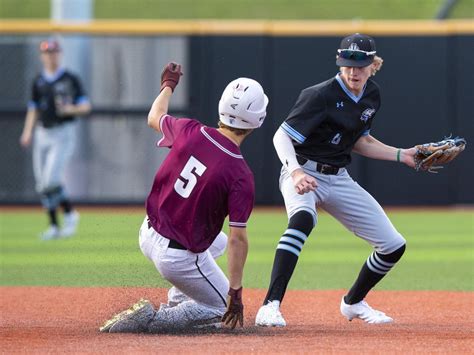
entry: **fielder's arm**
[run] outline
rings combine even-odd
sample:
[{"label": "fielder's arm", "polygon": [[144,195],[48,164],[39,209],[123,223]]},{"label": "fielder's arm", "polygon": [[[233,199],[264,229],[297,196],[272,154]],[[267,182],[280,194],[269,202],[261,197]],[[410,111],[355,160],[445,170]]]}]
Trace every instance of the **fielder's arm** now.
[{"label": "fielder's arm", "polygon": [[379,141],[375,138],[369,134],[365,136],[360,137],[354,146],[353,151],[358,154],[366,157],[374,159],[392,161],[396,161],[401,162],[413,168],[415,166],[414,161],[414,155],[416,151],[415,147],[404,149],[389,146]]},{"label": "fielder's arm", "polygon": [[165,87],[160,93],[154,101],[149,112],[148,117],[148,126],[155,130],[159,133],[161,133],[161,129],[160,124],[162,116],[168,113],[168,108],[172,93],[172,89],[169,87]]},{"label": "fielder's arm", "polygon": [[77,104],[68,104],[60,105],[57,109],[57,113],[61,116],[81,116],[89,114],[92,108],[90,103],[91,102],[88,101]]},{"label": "fielder's arm", "polygon": [[31,145],[33,130],[39,116],[37,108],[29,107],[26,115],[24,127],[20,138],[20,144],[25,148]]},{"label": "fielder's arm", "polygon": [[315,190],[317,186],[317,183],[315,178],[305,173],[297,161],[296,154],[293,144],[290,138],[283,129],[279,128],[274,135],[273,141],[275,149],[283,165],[288,171],[292,178],[296,192],[299,194],[303,194]]}]

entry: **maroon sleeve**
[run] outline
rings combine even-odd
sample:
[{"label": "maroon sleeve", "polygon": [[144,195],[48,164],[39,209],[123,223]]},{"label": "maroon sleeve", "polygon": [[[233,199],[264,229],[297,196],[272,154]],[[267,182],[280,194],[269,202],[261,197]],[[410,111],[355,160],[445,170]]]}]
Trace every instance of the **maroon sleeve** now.
[{"label": "maroon sleeve", "polygon": [[156,146],[163,147],[167,147],[171,148],[176,138],[184,131],[197,125],[200,126],[202,125],[196,120],[185,118],[176,118],[170,115],[165,114],[162,118],[160,122],[160,126],[163,136],[158,142]]},{"label": "maroon sleeve", "polygon": [[229,227],[236,227],[245,228],[253,208],[255,196],[255,191],[253,175],[251,173],[246,176],[235,181],[231,190],[228,201],[229,217]]}]

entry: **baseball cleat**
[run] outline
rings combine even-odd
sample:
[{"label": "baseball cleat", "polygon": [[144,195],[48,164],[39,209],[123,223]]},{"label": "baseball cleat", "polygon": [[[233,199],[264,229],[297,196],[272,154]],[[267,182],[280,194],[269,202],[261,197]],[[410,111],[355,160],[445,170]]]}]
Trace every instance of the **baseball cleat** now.
[{"label": "baseball cleat", "polygon": [[79,221],[80,216],[78,212],[77,211],[73,211],[64,215],[64,225],[62,229],[61,228],[60,236],[65,238],[73,236],[76,232]]},{"label": "baseball cleat", "polygon": [[110,320],[106,321],[103,326],[99,328],[99,332],[120,333],[134,333],[145,332],[147,329],[147,324],[153,317],[155,313],[154,309],[149,300],[142,299],[126,310],[113,316]]},{"label": "baseball cleat", "polygon": [[276,301],[270,301],[265,305],[261,306],[256,315],[255,325],[265,327],[286,327],[286,322],[283,317],[279,309],[280,307],[280,301],[274,300]]},{"label": "baseball cleat", "polygon": [[59,230],[57,226],[51,225],[46,231],[40,234],[40,239],[44,241],[55,239],[59,238],[60,234]]},{"label": "baseball cleat", "polygon": [[218,329],[222,328],[221,316],[214,317],[214,318],[199,320],[195,321],[192,327],[196,329],[202,329],[207,330]]},{"label": "baseball cleat", "polygon": [[361,319],[370,324],[375,324],[392,323],[393,319],[381,311],[375,310],[368,305],[366,301],[363,300],[355,304],[350,305],[346,304],[343,297],[341,301],[340,310],[343,316],[347,318],[350,321],[355,318]]}]

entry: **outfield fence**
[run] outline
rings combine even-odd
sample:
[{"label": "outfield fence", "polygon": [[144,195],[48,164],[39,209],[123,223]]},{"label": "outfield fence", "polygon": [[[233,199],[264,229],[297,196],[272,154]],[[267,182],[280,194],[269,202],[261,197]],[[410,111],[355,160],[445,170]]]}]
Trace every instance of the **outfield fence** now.
[{"label": "outfield fence", "polygon": [[[470,53],[474,47],[474,21],[350,21],[134,21],[106,21],[54,23],[46,21],[1,21],[0,25],[0,60],[3,79],[0,83],[0,147],[2,163],[0,169],[0,201],[4,203],[31,203],[37,201],[31,168],[31,153],[21,149],[18,142],[22,127],[32,79],[39,69],[37,46],[39,41],[50,35],[59,36],[64,46],[64,65],[80,75],[94,107],[92,114],[80,122],[80,145],[67,172],[71,193],[76,200],[87,203],[142,203],[148,192],[154,172],[166,155],[165,151],[155,149],[154,142],[158,137],[147,128],[145,121],[149,107],[159,90],[160,75],[163,65],[171,60],[182,62],[185,74],[173,97],[171,110],[177,115],[196,117],[206,124],[213,125],[217,122],[217,101],[227,82],[239,76],[253,77],[262,83],[270,99],[269,114],[264,127],[253,134],[242,148],[255,174],[258,204],[282,204],[277,182],[280,164],[272,146],[272,136],[290,109],[301,89],[326,79],[338,72],[333,59],[341,37],[351,32],[365,32],[376,37],[378,51],[385,61],[383,69],[375,78],[382,88],[382,106],[371,133],[388,144],[406,147],[452,134],[465,136],[469,142],[474,141],[471,106],[473,73],[465,68],[472,66]],[[371,161],[356,157],[350,167],[353,177],[385,204],[474,204],[473,186],[474,174],[468,163],[473,157],[469,144],[467,150],[450,166],[438,175],[416,173],[393,163]]]}]

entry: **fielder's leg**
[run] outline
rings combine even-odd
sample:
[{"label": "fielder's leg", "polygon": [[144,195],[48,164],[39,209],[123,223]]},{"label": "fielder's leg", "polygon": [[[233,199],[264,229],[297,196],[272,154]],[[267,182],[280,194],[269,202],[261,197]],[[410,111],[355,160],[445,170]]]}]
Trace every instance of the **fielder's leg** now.
[{"label": "fielder's leg", "polygon": [[55,186],[57,187],[48,188],[42,191],[41,196],[41,201],[43,206],[48,212],[50,227],[46,231],[41,234],[41,239],[45,240],[49,240],[57,238],[60,236],[58,225],[57,214],[57,207],[59,203],[60,197],[62,193],[62,186]]},{"label": "fielder's leg", "polygon": [[280,189],[285,202],[285,206],[289,220],[288,227],[280,239],[277,248],[272,269],[270,285],[262,307],[261,306],[256,316],[255,324],[259,326],[286,326],[286,323],[280,311],[280,305],[284,297],[287,286],[295,268],[304,244],[316,223],[317,219],[316,208],[316,204],[318,200],[322,199],[325,189],[320,186],[315,192],[299,195],[295,190],[292,178],[287,172],[286,169],[282,168],[280,179]]},{"label": "fielder's leg", "polygon": [[79,214],[74,210],[65,190],[62,186],[63,176],[66,168],[73,154],[76,142],[76,122],[68,122],[56,128],[51,129],[51,143],[44,169],[44,184],[50,187],[61,186],[61,193],[58,197],[57,205],[61,205],[64,211],[64,221],[62,230],[60,232],[60,236],[65,237],[69,237],[75,234],[79,221]]},{"label": "fielder's leg", "polygon": [[275,255],[272,271],[270,285],[266,296],[263,303],[264,305],[271,301],[277,300],[281,303],[284,297],[288,283],[292,275],[305,242],[314,227],[314,218],[308,211],[300,211],[291,217],[288,224],[288,228],[283,234],[279,241]]},{"label": "fielder's leg", "polygon": [[392,268],[400,259],[404,253],[406,246],[405,244],[393,252],[388,254],[383,254],[373,251],[367,260],[363,265],[358,276],[358,277],[346,296],[344,298],[345,303],[350,305],[358,303],[364,299],[368,293]]},{"label": "fielder's leg", "polygon": [[279,241],[275,255],[269,288],[262,307],[259,310],[256,316],[256,325],[261,326],[286,326],[286,323],[279,310],[280,305],[284,297],[287,287],[289,281],[297,264],[298,258],[305,242],[309,235],[314,225],[314,218],[312,214],[306,211],[299,211],[292,216],[289,221],[288,228]]},{"label": "fielder's leg", "polygon": [[342,314],[349,320],[359,318],[368,323],[374,324],[389,323],[393,322],[393,319],[382,312],[372,309],[364,300],[369,291],[384,277],[401,257],[406,249],[404,245],[392,253],[384,255],[374,251],[369,257],[362,267],[357,279],[349,291],[347,295],[342,298],[340,308]]},{"label": "fielder's leg", "polygon": [[40,238],[44,240],[48,240],[56,238],[59,236],[59,230],[56,210],[56,206],[52,202],[48,193],[48,185],[46,167],[49,152],[51,147],[52,141],[48,130],[39,125],[38,124],[34,131],[33,152],[33,169],[36,185],[36,191],[40,194],[42,205],[47,214],[49,222],[49,226],[48,229],[40,234]]},{"label": "fielder's leg", "polygon": [[401,258],[405,250],[406,241],[396,230],[379,204],[371,195],[350,178],[347,172],[338,177],[339,181],[334,187],[330,197],[324,203],[323,208],[359,237],[365,240],[374,247],[374,251],[363,265],[357,279],[349,291],[341,301],[341,313],[350,320],[354,318],[360,318],[369,323],[388,323],[394,321],[382,312],[372,309],[364,300],[369,291],[384,277]]}]

